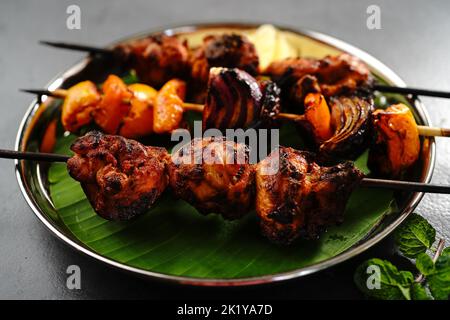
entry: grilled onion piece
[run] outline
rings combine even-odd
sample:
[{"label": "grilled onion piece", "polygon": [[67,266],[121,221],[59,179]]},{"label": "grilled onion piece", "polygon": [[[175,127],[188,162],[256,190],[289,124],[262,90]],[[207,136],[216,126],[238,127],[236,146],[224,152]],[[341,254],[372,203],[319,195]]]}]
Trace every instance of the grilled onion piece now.
[{"label": "grilled onion piece", "polygon": [[253,208],[254,194],[254,165],[249,163],[249,150],[246,145],[225,140],[221,138],[211,138],[197,138],[174,153],[168,166],[169,170],[171,188],[177,196],[195,206],[197,210],[203,214],[214,213],[220,214],[227,220],[240,218]]},{"label": "grilled onion piece", "polygon": [[394,178],[400,177],[406,170],[416,162],[419,157],[420,151],[420,139],[416,123],[413,115],[408,107],[403,104],[397,104],[389,107],[385,110],[378,109],[374,112],[372,121],[375,135],[375,141],[370,150],[368,164],[370,169],[375,173],[382,176]]},{"label": "grilled onion piece", "polygon": [[343,96],[330,98],[331,120],[331,126],[333,134],[329,139],[320,144],[319,151],[320,155],[326,158],[353,159],[359,156],[364,149],[368,146],[370,134],[371,119],[371,115],[373,107],[373,103],[371,99],[354,96],[349,97]]},{"label": "grilled onion piece", "polygon": [[342,163],[331,167],[321,167],[316,163],[314,154],[284,147],[280,147],[272,152],[269,156],[257,165],[256,182],[256,210],[259,217],[262,233],[272,241],[284,244],[288,244],[299,237],[310,238],[317,238],[320,231],[327,227],[343,221],[343,215],[346,204],[352,192],[363,178],[363,174],[349,162]]},{"label": "grilled onion piece", "polygon": [[107,135],[93,131],[77,139],[70,148],[75,154],[67,163],[68,172],[76,180],[80,182],[83,189],[94,210],[102,217],[109,220],[127,220],[146,212],[159,197],[168,184],[168,176],[166,170],[166,163],[170,157],[165,149],[156,147],[147,147],[133,140],[129,140],[119,136]]},{"label": "grilled onion piece", "polygon": [[207,100],[203,112],[203,129],[214,128],[221,130],[233,128],[246,128],[254,124],[258,121],[262,124],[269,121],[275,117],[280,111],[279,90],[275,83],[268,81],[259,82],[246,72],[238,69],[216,68],[212,68],[210,72]]}]

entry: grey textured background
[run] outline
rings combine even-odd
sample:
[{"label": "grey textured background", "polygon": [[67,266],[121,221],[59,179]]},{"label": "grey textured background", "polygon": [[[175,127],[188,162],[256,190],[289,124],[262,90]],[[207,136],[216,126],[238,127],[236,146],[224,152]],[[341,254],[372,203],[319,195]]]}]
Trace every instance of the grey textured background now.
[{"label": "grey textured background", "polygon": [[[151,1],[147,0],[109,1],[48,1],[1,0],[0,5],[0,126],[1,148],[12,148],[19,123],[32,97],[17,92],[19,87],[42,87],[56,74],[82,58],[84,54],[52,49],[38,45],[38,39],[61,40],[90,44],[103,45],[123,36],[157,27],[188,22],[239,21],[263,21],[317,30],[344,40],[374,55],[393,69],[411,86],[450,90],[450,63],[448,58],[450,50],[450,1],[366,1],[319,1],[245,1],[241,0],[199,1]],[[307,278],[267,287],[229,289],[185,288],[142,280],[108,268],[73,251],[53,237],[34,216],[22,197],[15,179],[13,162],[0,159],[0,299],[24,299],[171,298],[217,297],[278,298],[360,298],[352,282],[352,273],[358,262],[367,257],[390,255],[392,246],[389,239],[363,255],[335,268]],[[440,236],[444,236],[450,245],[450,196],[427,194],[416,210],[432,221]],[[433,182],[450,185],[450,139],[438,138],[437,143],[438,160]],[[423,99],[435,125],[450,127],[450,100]],[[66,30],[66,7],[71,4],[80,5],[82,12],[82,30]],[[66,289],[66,267],[72,264],[78,264],[82,270],[82,289],[73,291]],[[366,29],[366,7],[375,3],[381,7],[382,30],[371,30]]]}]

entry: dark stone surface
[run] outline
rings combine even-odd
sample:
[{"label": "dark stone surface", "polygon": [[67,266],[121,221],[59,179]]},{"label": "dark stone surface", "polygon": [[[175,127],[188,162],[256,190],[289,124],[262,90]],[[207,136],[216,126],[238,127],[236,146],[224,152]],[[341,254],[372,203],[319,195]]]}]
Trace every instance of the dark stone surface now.
[{"label": "dark stone surface", "polygon": [[[2,148],[12,148],[19,123],[32,97],[18,92],[18,88],[41,88],[56,74],[83,57],[81,53],[54,50],[37,44],[40,39],[69,41],[91,44],[102,45],[133,33],[162,26],[189,22],[236,21],[263,21],[313,29],[335,36],[371,53],[392,68],[411,86],[450,90],[450,65],[449,61],[450,1],[347,1],[243,1],[239,0],[217,1],[134,1],[37,1],[7,0],[0,2],[0,95],[2,99],[0,106],[0,132]],[[221,289],[183,287],[147,281],[111,269],[75,252],[52,236],[36,218],[26,204],[15,180],[13,162],[0,159],[0,299],[18,299],[167,298],[217,298],[221,297],[284,298],[361,298],[352,281],[353,270],[364,258],[388,256],[393,249],[389,239],[363,255],[336,267],[306,278],[264,287]],[[450,240],[450,197],[443,195],[426,195],[416,211],[427,217],[437,229],[440,236]],[[434,183],[450,184],[450,139],[438,138],[437,143],[437,165],[433,180]],[[450,127],[450,100],[424,99],[434,125]],[[71,4],[78,4],[82,11],[82,30],[66,30],[66,7]],[[82,272],[82,290],[66,289],[66,267],[73,264],[80,265]],[[366,9],[372,3],[381,7],[382,30],[368,30],[366,26]]]}]

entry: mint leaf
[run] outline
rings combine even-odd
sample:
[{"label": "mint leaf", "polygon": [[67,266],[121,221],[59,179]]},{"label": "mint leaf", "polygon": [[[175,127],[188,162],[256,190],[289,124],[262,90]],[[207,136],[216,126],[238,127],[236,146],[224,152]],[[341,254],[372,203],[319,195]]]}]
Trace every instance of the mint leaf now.
[{"label": "mint leaf", "polygon": [[429,275],[433,273],[435,269],[433,260],[426,254],[422,253],[417,256],[416,261],[416,268],[425,276]]},{"label": "mint leaf", "polygon": [[445,248],[440,256],[437,260],[431,273],[429,273],[426,277],[430,290],[434,298],[440,300],[448,300],[450,293],[450,247]]},{"label": "mint leaf", "polygon": [[[412,300],[411,289],[414,283],[414,279],[412,273],[408,271],[400,271],[392,264],[388,261],[374,258],[367,261],[360,265],[355,272],[354,279],[356,286],[364,293],[368,296],[376,299],[395,300]],[[423,292],[418,289],[414,289],[414,293],[418,296],[423,296]]]},{"label": "mint leaf", "polygon": [[435,240],[436,232],[434,228],[430,225],[426,219],[416,214],[411,214],[408,218],[395,232],[395,241],[401,253],[408,258],[416,258],[419,254],[423,253],[432,246]]},{"label": "mint leaf", "polygon": [[432,298],[428,293],[426,289],[421,284],[417,283],[413,283],[411,287],[411,298],[414,300],[431,300]]}]

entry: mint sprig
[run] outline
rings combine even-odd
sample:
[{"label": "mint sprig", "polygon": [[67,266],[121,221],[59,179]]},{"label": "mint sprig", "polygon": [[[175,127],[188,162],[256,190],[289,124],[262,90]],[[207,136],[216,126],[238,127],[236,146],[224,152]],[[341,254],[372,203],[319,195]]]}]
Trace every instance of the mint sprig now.
[{"label": "mint sprig", "polygon": [[432,258],[428,253],[435,242],[436,232],[426,219],[414,213],[396,230],[395,240],[399,253],[415,262],[415,266],[419,273],[415,279],[411,272],[399,270],[390,261],[378,259],[369,259],[359,266],[355,272],[354,279],[357,287],[366,295],[372,298],[394,300],[402,299],[411,300],[426,300],[430,299],[445,300],[449,298],[450,292],[450,247],[444,249],[444,239],[439,240]]}]

